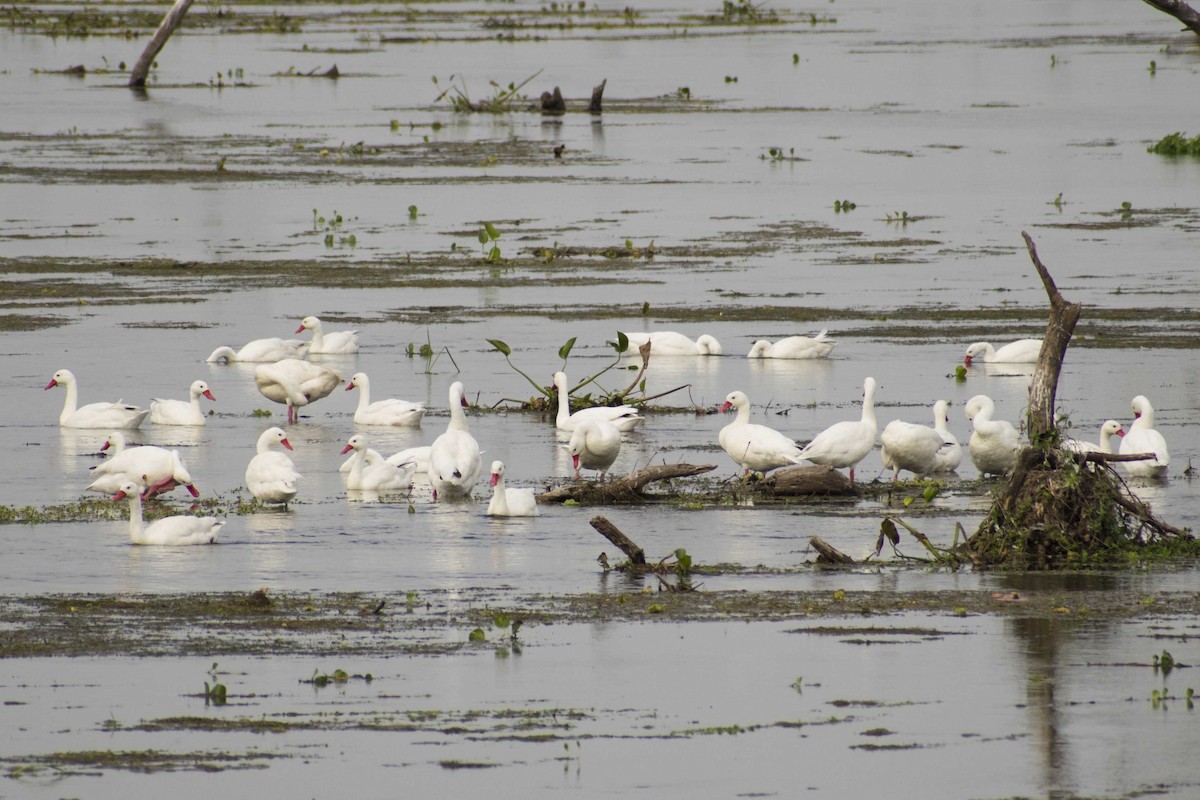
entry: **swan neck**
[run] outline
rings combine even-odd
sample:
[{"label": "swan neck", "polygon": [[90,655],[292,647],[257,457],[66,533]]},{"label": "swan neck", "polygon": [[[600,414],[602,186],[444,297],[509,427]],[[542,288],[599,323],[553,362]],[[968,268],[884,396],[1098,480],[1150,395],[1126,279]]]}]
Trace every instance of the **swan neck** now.
[{"label": "swan neck", "polygon": [[141,540],[143,529],[143,508],[141,499],[139,495],[135,493],[127,496],[129,502],[130,516],[130,534],[131,542],[137,543]]},{"label": "swan neck", "polygon": [[744,425],[749,423],[750,417],[750,408],[749,401],[740,405],[737,409],[737,414],[735,420],[735,424]]}]

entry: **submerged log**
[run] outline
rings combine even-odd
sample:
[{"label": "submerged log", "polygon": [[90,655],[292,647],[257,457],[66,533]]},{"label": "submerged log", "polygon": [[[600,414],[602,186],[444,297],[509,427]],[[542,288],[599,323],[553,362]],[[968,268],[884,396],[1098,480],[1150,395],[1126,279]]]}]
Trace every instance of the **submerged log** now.
[{"label": "submerged log", "polygon": [[644,566],[646,562],[643,549],[630,539],[605,517],[597,516],[589,521],[593,527],[626,555],[632,565]]},{"label": "submerged log", "polygon": [[566,105],[565,100],[558,86],[555,86],[552,92],[545,91],[540,95],[541,109],[543,113],[554,114],[561,114],[566,112]]},{"label": "submerged log", "polygon": [[592,96],[589,106],[589,112],[594,115],[600,115],[602,112],[602,97],[608,80],[604,78],[600,84],[593,88]]},{"label": "submerged log", "polygon": [[176,0],[175,4],[167,13],[151,40],[143,51],[131,72],[128,86],[132,88],[144,88],[149,71],[159,53],[162,49],[173,32],[182,22],[193,0]]},{"label": "submerged log", "polygon": [[649,483],[684,477],[690,477],[717,469],[715,465],[697,465],[679,463],[648,466],[621,478],[611,479],[606,483],[593,483],[580,480],[568,485],[554,488],[537,496],[538,503],[560,503],[570,500],[590,504],[599,504],[625,502],[639,502],[645,499],[642,489]]},{"label": "submerged log", "polygon": [[810,545],[818,552],[818,556],[816,560],[817,564],[828,564],[851,565],[857,563],[853,558],[843,553],[839,550],[830,545],[818,536],[815,535],[810,538]]},{"label": "submerged log", "polygon": [[830,466],[792,466],[779,469],[765,479],[762,484],[776,495],[790,497],[812,495],[856,495],[861,493],[858,488],[847,476]]}]

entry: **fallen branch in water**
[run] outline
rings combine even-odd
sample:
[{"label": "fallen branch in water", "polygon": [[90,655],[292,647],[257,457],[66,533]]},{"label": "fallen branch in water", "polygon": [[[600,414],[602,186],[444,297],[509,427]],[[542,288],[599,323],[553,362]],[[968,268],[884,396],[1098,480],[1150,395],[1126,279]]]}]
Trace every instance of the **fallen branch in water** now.
[{"label": "fallen branch in water", "polygon": [[678,463],[648,466],[623,477],[602,484],[580,481],[552,489],[537,496],[538,503],[560,503],[571,500],[587,504],[603,504],[623,502],[640,502],[645,499],[641,491],[648,483],[684,477],[690,477],[715,470],[716,465],[697,465]]}]

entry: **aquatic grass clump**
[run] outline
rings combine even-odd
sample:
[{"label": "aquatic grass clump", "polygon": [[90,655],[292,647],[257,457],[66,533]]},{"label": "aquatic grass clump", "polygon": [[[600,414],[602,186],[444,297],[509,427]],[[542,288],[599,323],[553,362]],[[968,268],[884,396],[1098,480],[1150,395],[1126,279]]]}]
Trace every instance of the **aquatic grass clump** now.
[{"label": "aquatic grass clump", "polygon": [[1175,132],[1164,137],[1152,146],[1148,148],[1148,152],[1156,154],[1177,156],[1181,155],[1192,156],[1200,156],[1200,135],[1189,139],[1184,132]]}]

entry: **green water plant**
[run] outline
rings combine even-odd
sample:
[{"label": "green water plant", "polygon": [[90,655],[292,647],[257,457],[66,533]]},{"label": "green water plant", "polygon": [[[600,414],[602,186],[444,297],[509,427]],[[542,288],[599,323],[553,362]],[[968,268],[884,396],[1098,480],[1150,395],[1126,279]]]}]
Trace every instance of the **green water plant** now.
[{"label": "green water plant", "polygon": [[[435,104],[445,100],[456,113],[505,113],[511,111],[515,103],[529,101],[528,97],[520,93],[525,86],[541,74],[541,69],[519,83],[511,82],[505,86],[494,80],[488,81],[494,92],[490,97],[477,101],[472,101],[462,74],[452,74],[448,80],[448,86],[434,100]],[[433,75],[433,84],[440,87],[439,79]]]},{"label": "green water plant", "polygon": [[482,248],[482,262],[490,264],[495,264],[503,261],[498,241],[501,235],[492,223],[485,221],[477,236]]},{"label": "green water plant", "polygon": [[1200,135],[1190,138],[1183,132],[1175,132],[1164,137],[1148,148],[1148,152],[1155,154],[1177,156],[1183,155],[1188,156],[1200,156]]},{"label": "green water plant", "polygon": [[225,685],[218,680],[218,662],[214,662],[208,671],[208,674],[212,681],[211,685],[206,680],[204,683],[204,697],[206,705],[225,705],[227,700],[227,689]]}]

